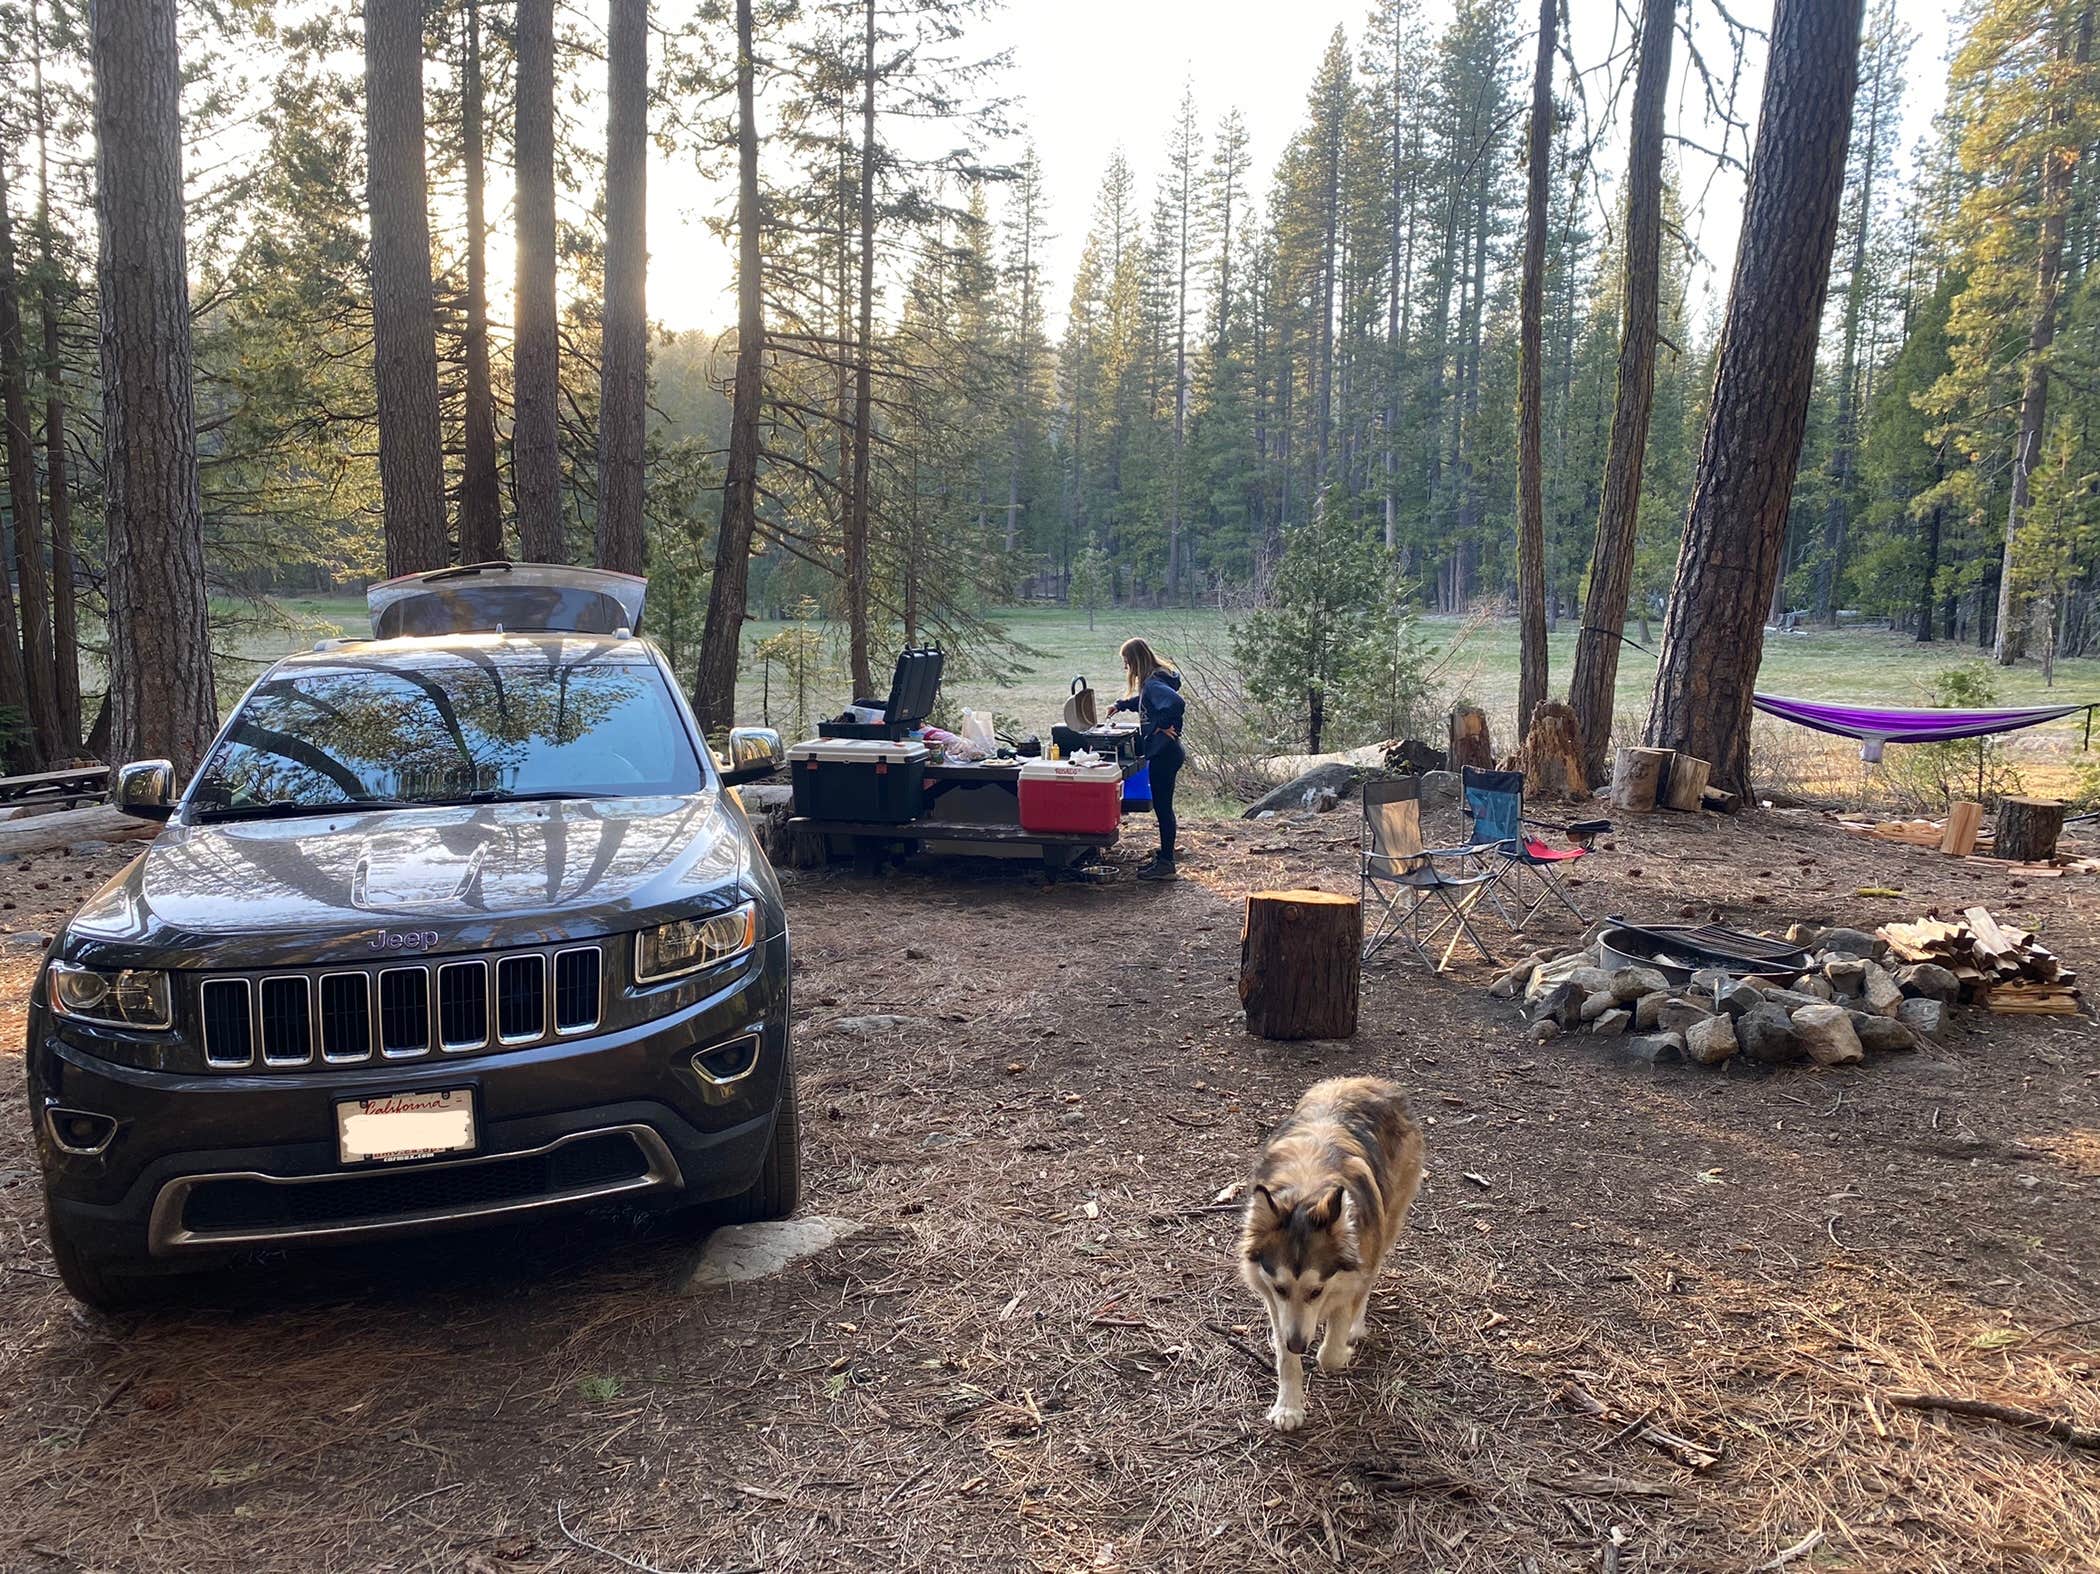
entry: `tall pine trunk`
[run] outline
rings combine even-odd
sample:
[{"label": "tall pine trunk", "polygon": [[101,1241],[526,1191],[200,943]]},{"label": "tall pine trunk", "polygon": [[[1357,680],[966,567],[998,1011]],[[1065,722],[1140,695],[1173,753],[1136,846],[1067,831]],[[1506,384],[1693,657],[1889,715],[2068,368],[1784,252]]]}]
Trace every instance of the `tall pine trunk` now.
[{"label": "tall pine trunk", "polygon": [[[1617,676],[1635,557],[1637,523],[1653,397],[1659,313],[1663,142],[1676,0],[1645,0],[1630,131],[1622,318],[1616,390],[1590,573],[1570,682],[1569,702],[1577,718],[1586,778],[1600,780],[1611,741]],[[1646,606],[1641,619],[1646,643]]]},{"label": "tall pine trunk", "polygon": [[[2056,333],[2067,216],[2080,151],[2072,123],[2072,95],[2060,89],[2049,112],[2050,128],[2063,142],[2044,151],[2041,194],[2042,222],[2038,248],[2036,303],[2027,348],[1998,591],[1994,661],[2010,666],[2020,654],[2015,567],[2018,537],[2031,497],[2032,473],[2040,463],[2049,392],[2050,352]],[[2079,12],[2072,54],[2081,75],[2091,59],[2094,24],[2094,7],[2089,1]]]},{"label": "tall pine trunk", "polygon": [[643,494],[647,377],[646,312],[645,308],[648,0],[612,0],[608,39],[608,143],[605,180],[606,244],[599,425],[596,561],[600,567],[638,575],[644,568]]},{"label": "tall pine trunk", "polygon": [[[165,756],[185,775],[197,765],[216,728],[192,388],[192,350],[186,268],[177,0],[100,0],[90,8],[97,180],[109,656],[109,750],[114,760]],[[9,638],[0,640],[0,703],[6,699]]]},{"label": "tall pine trunk", "polygon": [[15,572],[20,600],[19,632],[28,720],[36,759],[48,762],[62,754],[62,728],[58,710],[34,432],[31,423],[27,360],[12,223],[4,162],[0,160],[0,416],[4,419]]},{"label": "tall pine trunk", "polygon": [[858,194],[859,273],[858,282],[851,477],[844,533],[845,579],[849,633],[850,676],[855,697],[874,694],[870,654],[870,512],[875,205],[877,0],[865,0],[860,162]]},{"label": "tall pine trunk", "polygon": [[696,686],[699,718],[704,731],[711,734],[734,723],[738,658],[746,607],[749,559],[756,523],[756,489],[762,362],[765,348],[759,223],[758,138],[755,120],[752,0],[736,0],[738,152],[738,338],[727,462],[720,526]]},{"label": "tall pine trunk", "polygon": [[63,351],[57,288],[58,271],[50,212],[48,141],[50,123],[43,76],[39,6],[32,0],[30,16],[38,145],[39,306],[45,398],[44,425],[45,469],[51,544],[54,675],[63,749],[70,756],[81,746],[83,720],[78,649],[76,574],[73,541]]},{"label": "tall pine trunk", "polygon": [[1724,323],[1709,415],[1664,635],[1646,741],[1711,761],[1713,783],[1749,803],[1749,736],[1752,697],[1813,385],[1815,355],[1834,242],[1858,69],[1862,0],[1777,0],[1738,261]]},{"label": "tall pine trunk", "polygon": [[514,312],[512,466],[520,555],[526,561],[561,563],[567,559],[562,503],[554,145],[554,53],[553,0],[519,0],[516,27],[515,216],[517,251]]},{"label": "tall pine trunk", "polygon": [[366,0],[364,46],[372,303],[379,463],[388,575],[442,568],[449,560],[437,391],[436,324],[431,275],[423,93],[423,6],[420,0]]},{"label": "tall pine trunk", "polygon": [[479,0],[466,0],[464,67],[461,95],[466,217],[466,305],[464,455],[459,514],[460,560],[469,563],[499,559],[504,556],[489,349],[486,252],[483,86]]},{"label": "tall pine trunk", "polygon": [[1527,731],[1534,708],[1546,698],[1549,679],[1545,597],[1543,495],[1543,302],[1549,183],[1548,159],[1553,111],[1552,90],[1559,0],[1541,0],[1527,157],[1527,200],[1520,303],[1518,594],[1520,621],[1519,736]]}]

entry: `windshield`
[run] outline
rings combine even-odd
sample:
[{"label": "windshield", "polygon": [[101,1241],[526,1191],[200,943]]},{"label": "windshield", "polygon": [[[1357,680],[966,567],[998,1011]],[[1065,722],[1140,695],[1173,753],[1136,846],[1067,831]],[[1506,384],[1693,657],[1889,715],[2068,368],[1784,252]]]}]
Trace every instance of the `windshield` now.
[{"label": "windshield", "polygon": [[552,659],[540,665],[439,656],[420,672],[376,667],[294,673],[266,681],[251,694],[200,771],[192,802],[204,818],[323,810],[337,806],[391,807],[535,798],[688,794],[704,787],[703,770],[663,678],[653,665]]}]

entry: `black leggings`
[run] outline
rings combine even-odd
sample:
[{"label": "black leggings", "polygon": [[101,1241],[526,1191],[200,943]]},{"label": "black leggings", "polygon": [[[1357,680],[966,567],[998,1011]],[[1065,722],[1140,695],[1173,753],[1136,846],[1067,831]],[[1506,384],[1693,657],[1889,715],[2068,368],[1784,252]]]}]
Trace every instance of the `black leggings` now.
[{"label": "black leggings", "polygon": [[1186,762],[1186,754],[1179,741],[1172,741],[1160,752],[1149,760],[1149,773],[1154,814],[1158,822],[1161,858],[1174,858],[1178,826],[1174,805],[1174,795],[1178,774]]}]

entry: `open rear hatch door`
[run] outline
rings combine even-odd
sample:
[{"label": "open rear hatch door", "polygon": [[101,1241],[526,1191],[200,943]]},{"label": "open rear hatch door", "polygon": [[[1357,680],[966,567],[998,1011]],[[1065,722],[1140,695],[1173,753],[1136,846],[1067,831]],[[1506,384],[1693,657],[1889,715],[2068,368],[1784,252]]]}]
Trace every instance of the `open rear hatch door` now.
[{"label": "open rear hatch door", "polygon": [[604,634],[639,631],[647,585],[641,577],[601,569],[532,563],[489,562],[405,575],[371,586],[366,596],[375,639],[502,631]]}]

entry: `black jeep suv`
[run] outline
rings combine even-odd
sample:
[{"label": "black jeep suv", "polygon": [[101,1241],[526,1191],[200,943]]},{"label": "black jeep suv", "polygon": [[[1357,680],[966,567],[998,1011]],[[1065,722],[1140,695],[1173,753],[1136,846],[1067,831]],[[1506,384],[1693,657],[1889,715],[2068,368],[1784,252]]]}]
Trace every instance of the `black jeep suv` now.
[{"label": "black jeep suv", "polygon": [[779,761],[779,737],[757,728],[731,735],[731,770],[718,770],[661,653],[636,636],[643,582],[590,570],[481,565],[392,581],[372,591],[376,638],[331,643],[273,665],[240,703],[178,804],[165,761],[126,766],[117,780],[119,806],[169,823],[144,853],[82,906],[52,943],[28,1013],[27,1069],[52,1249],[67,1289],[99,1306],[137,1300],[160,1276],[260,1248],[417,1232],[563,1205],[719,1201],[736,1217],[785,1217],[799,1196],[799,1131],[789,1039],[790,949],[778,885],[729,785],[768,773]]}]

